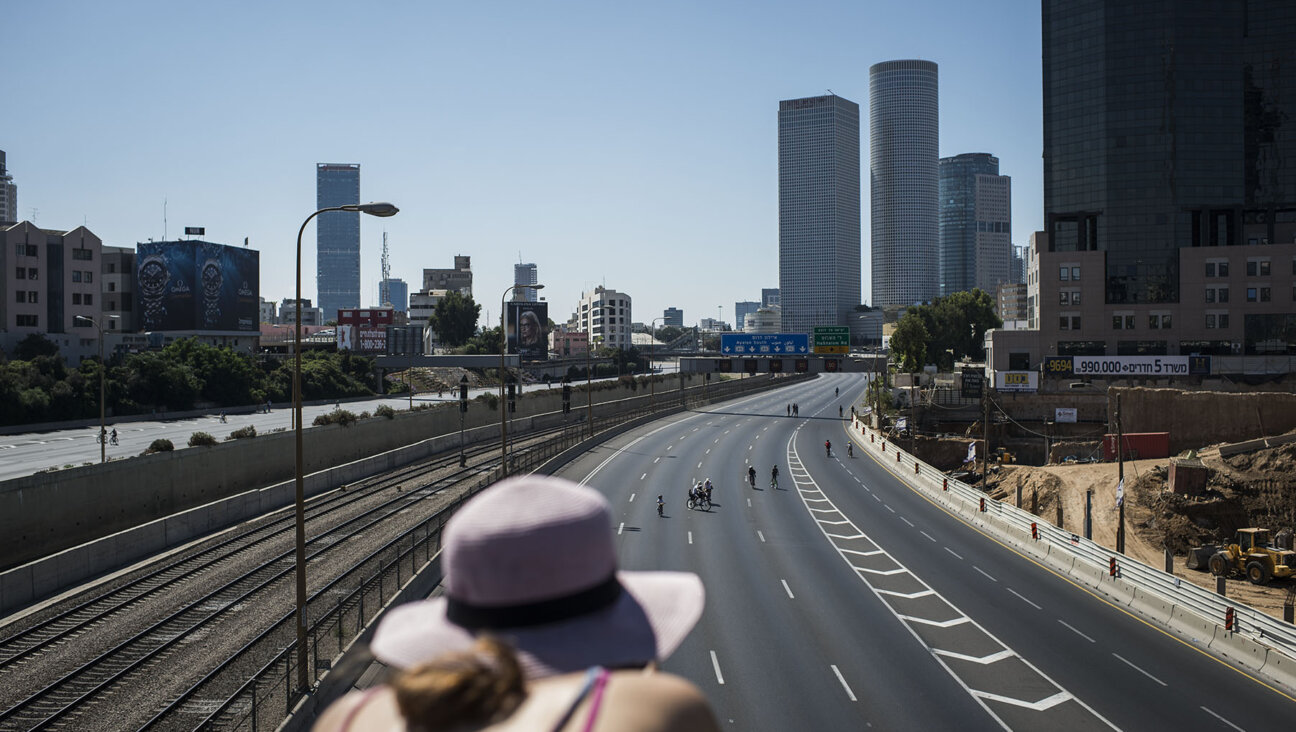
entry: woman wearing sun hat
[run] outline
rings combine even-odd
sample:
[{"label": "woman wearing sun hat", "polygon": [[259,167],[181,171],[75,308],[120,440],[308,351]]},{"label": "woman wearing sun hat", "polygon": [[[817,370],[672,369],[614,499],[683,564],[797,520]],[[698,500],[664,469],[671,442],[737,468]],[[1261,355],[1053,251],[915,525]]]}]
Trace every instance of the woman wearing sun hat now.
[{"label": "woman wearing sun hat", "polygon": [[680,645],[700,617],[705,597],[700,579],[692,573],[618,571],[608,503],[598,492],[558,478],[530,476],[502,481],[469,502],[446,526],[442,564],[446,573],[443,596],[394,608],[379,625],[370,648],[379,660],[404,672],[392,685],[346,696],[327,711],[316,726],[316,731],[385,729],[596,730],[718,730],[703,695],[688,681],[652,670]]}]

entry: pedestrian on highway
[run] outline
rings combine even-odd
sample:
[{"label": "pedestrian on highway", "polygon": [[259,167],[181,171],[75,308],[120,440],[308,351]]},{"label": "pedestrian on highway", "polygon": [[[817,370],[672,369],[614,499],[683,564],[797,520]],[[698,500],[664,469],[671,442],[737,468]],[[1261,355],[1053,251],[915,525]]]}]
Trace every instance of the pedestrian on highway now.
[{"label": "pedestrian on highway", "polygon": [[370,648],[378,660],[402,672],[391,684],[349,694],[330,707],[315,725],[317,732],[352,729],[519,730],[543,729],[714,732],[720,729],[701,692],[685,679],[655,671],[656,664],[678,648],[701,615],[705,594],[699,577],[689,572],[618,572],[610,506],[598,491],[557,478],[528,476],[503,481],[474,498],[450,520],[444,534],[445,595],[395,608],[379,625]]},{"label": "pedestrian on highway", "polygon": [[797,403],[793,403],[792,407],[793,411],[793,416],[799,416],[799,406]]}]

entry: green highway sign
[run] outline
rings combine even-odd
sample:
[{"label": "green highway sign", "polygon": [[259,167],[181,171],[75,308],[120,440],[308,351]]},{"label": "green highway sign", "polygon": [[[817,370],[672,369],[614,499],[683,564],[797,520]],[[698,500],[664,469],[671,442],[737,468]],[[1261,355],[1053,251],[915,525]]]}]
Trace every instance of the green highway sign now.
[{"label": "green highway sign", "polygon": [[814,353],[825,353],[844,354],[849,352],[849,326],[817,326],[813,328],[812,345]]},{"label": "green highway sign", "polygon": [[818,354],[850,354],[850,327],[843,325],[815,325],[813,341],[814,351]]}]

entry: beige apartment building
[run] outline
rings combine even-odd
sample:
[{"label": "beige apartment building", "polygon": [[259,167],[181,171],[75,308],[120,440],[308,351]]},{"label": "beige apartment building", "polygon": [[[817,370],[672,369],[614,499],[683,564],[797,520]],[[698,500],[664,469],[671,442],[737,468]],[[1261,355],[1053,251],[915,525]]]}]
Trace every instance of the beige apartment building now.
[{"label": "beige apartment building", "polygon": [[21,222],[0,228],[0,268],[3,272],[3,291],[0,295],[0,347],[9,352],[21,340],[31,334],[42,334],[57,346],[71,364],[97,352],[98,329],[91,323],[77,318],[81,316],[103,323],[100,281],[102,241],[84,226],[65,231],[42,229],[29,222]]},{"label": "beige apartment building", "polygon": [[1296,242],[1222,247],[1185,247],[1177,250],[1180,290],[1178,303],[1138,304],[1106,304],[1105,299],[1106,251],[1048,252],[1046,235],[1039,231],[1032,237],[1027,278],[1028,325],[1034,330],[990,332],[990,370],[1037,370],[1041,359],[1048,356],[1115,356],[1208,355],[1216,358],[1212,373],[1288,373],[1289,353],[1296,352]]}]

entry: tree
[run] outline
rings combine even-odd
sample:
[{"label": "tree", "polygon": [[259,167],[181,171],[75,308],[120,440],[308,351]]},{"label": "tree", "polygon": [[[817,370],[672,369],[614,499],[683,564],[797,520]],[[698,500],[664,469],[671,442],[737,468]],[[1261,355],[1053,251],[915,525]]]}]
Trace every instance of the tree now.
[{"label": "tree", "polygon": [[684,333],[684,329],[676,326],[665,326],[657,328],[656,338],[663,343],[670,343]]},{"label": "tree", "polygon": [[910,308],[899,322],[890,339],[890,350],[897,357],[901,370],[912,373],[919,371],[927,360],[927,344],[930,339],[930,334],[921,314]]},{"label": "tree", "polygon": [[15,360],[30,361],[40,356],[55,357],[59,356],[59,350],[57,345],[46,338],[42,333],[32,333],[20,340],[15,348],[13,356]]},{"label": "tree", "polygon": [[430,320],[430,324],[442,342],[451,347],[457,347],[464,344],[472,337],[476,330],[481,307],[475,303],[471,296],[465,296],[456,291],[451,291],[438,301]]},{"label": "tree", "polygon": [[461,351],[466,355],[484,355],[500,353],[501,328],[497,326],[493,328],[484,330],[468,339]]}]

